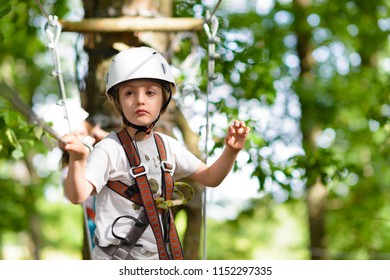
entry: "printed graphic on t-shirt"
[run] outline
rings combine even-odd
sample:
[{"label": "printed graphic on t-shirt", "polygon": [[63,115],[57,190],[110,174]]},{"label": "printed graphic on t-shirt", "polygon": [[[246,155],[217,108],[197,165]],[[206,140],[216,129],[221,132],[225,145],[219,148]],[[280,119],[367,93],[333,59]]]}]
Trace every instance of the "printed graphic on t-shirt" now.
[{"label": "printed graphic on t-shirt", "polygon": [[151,177],[157,177],[161,176],[161,165],[160,160],[158,155],[154,156],[149,156],[147,153],[146,155],[145,153],[144,158],[146,162],[146,166],[147,164],[149,167],[148,175]]}]

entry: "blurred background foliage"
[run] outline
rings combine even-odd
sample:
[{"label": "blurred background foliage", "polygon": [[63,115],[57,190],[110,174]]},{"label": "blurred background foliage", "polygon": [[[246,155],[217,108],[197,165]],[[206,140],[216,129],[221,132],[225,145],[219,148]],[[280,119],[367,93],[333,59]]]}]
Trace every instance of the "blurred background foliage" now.
[{"label": "blurred background foliage", "polygon": [[[390,60],[389,56],[390,4],[387,0],[362,1],[308,0],[254,0],[238,1],[224,0],[216,13],[220,21],[218,51],[221,57],[216,64],[215,94],[211,97],[212,127],[214,144],[211,153],[219,154],[226,122],[234,118],[245,120],[252,128],[246,151],[241,154],[235,172],[247,171],[251,177],[250,184],[257,189],[257,195],[248,199],[237,208],[236,214],[224,219],[209,218],[208,233],[208,259],[390,259],[390,217],[389,213],[390,155],[390,101],[389,86]],[[18,96],[29,106],[58,97],[58,87],[54,78],[49,76],[53,66],[42,26],[46,23],[34,1],[2,0],[0,12],[0,204],[0,259],[20,259],[81,258],[82,234],[82,208],[68,204],[63,197],[60,182],[59,151],[51,138],[17,109],[13,97]],[[173,1],[174,16],[204,16],[206,10],[215,7],[217,1]],[[61,19],[83,14],[80,1],[44,1],[47,10]],[[199,36],[203,53],[198,81],[200,92],[195,91],[189,101],[202,100],[207,80],[207,37],[201,32]],[[72,92],[76,86],[72,59],[63,57],[65,68],[65,82]],[[189,120],[199,115],[194,108],[182,101],[180,105]],[[63,34],[63,43],[72,49],[73,41]],[[232,186],[232,192],[242,192],[246,186]],[[235,201],[216,201],[223,208]],[[185,51],[191,45],[183,45]],[[217,189],[222,192],[231,190]]]}]

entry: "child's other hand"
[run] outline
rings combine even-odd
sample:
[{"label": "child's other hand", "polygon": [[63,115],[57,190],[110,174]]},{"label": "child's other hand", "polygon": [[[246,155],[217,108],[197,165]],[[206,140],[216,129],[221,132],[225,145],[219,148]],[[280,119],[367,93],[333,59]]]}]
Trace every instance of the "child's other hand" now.
[{"label": "child's other hand", "polygon": [[229,147],[234,150],[239,150],[243,149],[249,132],[250,128],[246,126],[245,122],[236,120],[228,128],[227,135],[225,139],[225,144]]}]

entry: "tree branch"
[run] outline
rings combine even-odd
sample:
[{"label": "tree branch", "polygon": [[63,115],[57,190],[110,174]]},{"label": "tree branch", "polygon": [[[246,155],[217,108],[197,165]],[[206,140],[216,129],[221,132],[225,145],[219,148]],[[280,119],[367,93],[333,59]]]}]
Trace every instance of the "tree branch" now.
[{"label": "tree branch", "polygon": [[76,32],[124,32],[147,31],[176,32],[189,31],[198,31],[202,29],[203,23],[203,19],[191,18],[156,18],[134,17],[120,17],[118,18],[90,18],[77,22],[73,22],[62,20],[60,21],[63,31]]}]

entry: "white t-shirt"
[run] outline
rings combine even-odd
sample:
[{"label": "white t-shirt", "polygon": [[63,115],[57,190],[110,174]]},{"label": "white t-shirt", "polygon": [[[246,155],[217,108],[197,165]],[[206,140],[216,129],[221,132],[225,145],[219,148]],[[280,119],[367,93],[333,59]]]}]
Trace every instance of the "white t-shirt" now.
[{"label": "white t-shirt", "polygon": [[[119,240],[114,237],[111,232],[111,228],[112,224],[117,217],[125,215],[130,215],[137,218],[140,212],[136,204],[118,194],[106,186],[107,181],[114,181],[118,180],[129,186],[135,183],[129,172],[130,166],[124,150],[118,138],[116,133],[111,133],[104,139],[95,146],[93,151],[88,158],[87,165],[86,179],[94,185],[97,193],[96,198],[96,227],[95,234],[99,241],[99,246],[107,246],[113,244],[118,244]],[[164,134],[159,134],[162,138],[164,143],[167,155],[167,161],[173,165],[174,174],[173,179],[175,180],[186,177],[195,172],[202,162],[176,140]],[[138,149],[140,157],[142,163],[148,166],[148,172],[147,176],[151,186],[158,184],[159,192],[161,192],[161,167],[157,148],[155,143],[154,136],[142,141],[137,141],[135,145]],[[157,252],[157,245],[150,225],[141,237],[137,242],[147,250],[153,252]],[[117,236],[125,237],[130,229],[134,224],[132,220],[123,218],[119,220],[115,225],[114,231]]]}]

